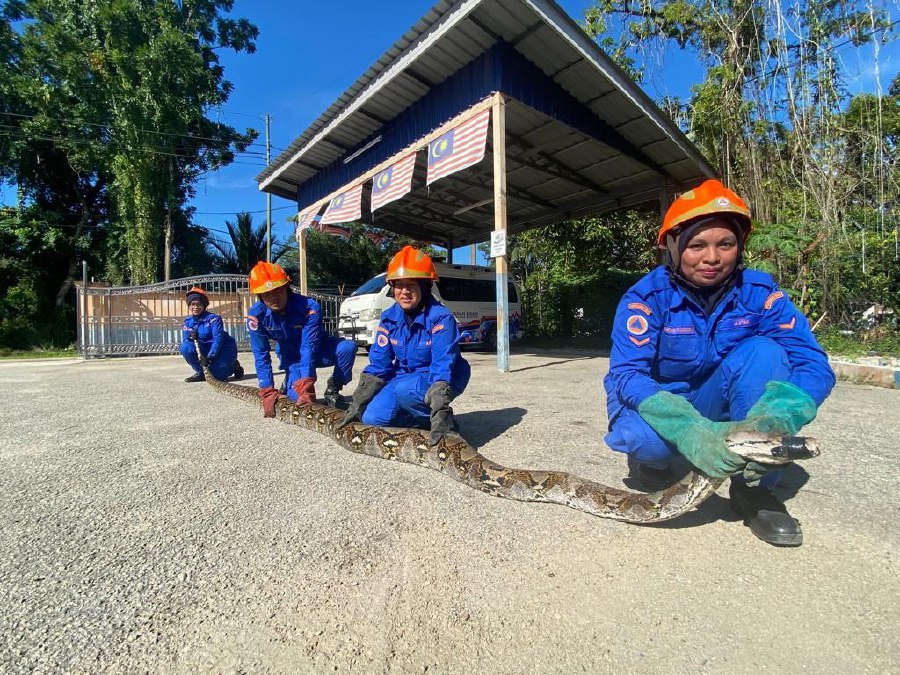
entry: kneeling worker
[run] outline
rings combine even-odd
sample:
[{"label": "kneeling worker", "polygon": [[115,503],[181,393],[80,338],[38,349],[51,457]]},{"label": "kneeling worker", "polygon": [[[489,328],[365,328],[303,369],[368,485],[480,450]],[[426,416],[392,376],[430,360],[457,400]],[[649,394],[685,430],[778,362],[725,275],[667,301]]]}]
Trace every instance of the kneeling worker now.
[{"label": "kneeling worker", "polygon": [[301,403],[315,403],[316,367],[334,366],[333,375],[328,380],[324,396],[326,404],[334,407],[339,401],[341,388],[351,381],[356,349],[355,342],[335,338],[323,332],[321,308],[316,300],[292,291],[289,286],[290,278],[279,265],[261,261],[251,271],[249,277],[249,290],[258,296],[258,301],[250,308],[247,319],[247,326],[259,382],[259,394],[266,417],[274,417],[278,391],[275,387],[270,352],[270,340],[276,342],[281,362],[286,372],[285,386],[287,395],[291,400]]},{"label": "kneeling worker", "polygon": [[[201,382],[205,380],[202,367],[207,365],[215,378],[223,381],[234,374],[235,380],[243,377],[244,372],[237,359],[237,346],[234,338],[225,331],[222,318],[218,315],[208,311],[209,299],[204,289],[195,286],[187,291],[186,296],[189,312],[183,323],[183,338],[179,348],[180,352],[187,362],[194,369],[194,374],[186,378],[185,382]],[[198,358],[194,343],[196,339],[199,343],[201,354]]]},{"label": "kneeling worker", "polygon": [[714,422],[743,421],[747,429],[792,436],[813,419],[836,379],[805,318],[767,273],[742,268],[742,252],[753,223],[747,203],[717,180],[710,180],[680,196],[667,211],[657,240],[666,262],[638,281],[621,299],[614,321],[609,374],[605,377],[609,422],[606,443],[615,451],[627,453],[633,474],[652,490],[674,483],[669,461],[676,450],[709,477],[731,477],[730,491],[731,505],[758,538],[775,545],[795,546],[802,544],[802,530],[773,492],[779,473],[746,461],[725,447],[726,426]]},{"label": "kneeling worker", "polygon": [[432,261],[425,253],[406,245],[393,257],[388,266],[386,280],[391,286],[396,303],[382,313],[375,343],[369,353],[369,364],[362,373],[351,404],[340,427],[358,419],[368,425],[430,428],[430,443],[437,444],[446,434],[457,431],[450,402],[465,390],[471,375],[470,366],[460,354],[458,325],[451,311],[432,296],[432,284],[438,277]]}]

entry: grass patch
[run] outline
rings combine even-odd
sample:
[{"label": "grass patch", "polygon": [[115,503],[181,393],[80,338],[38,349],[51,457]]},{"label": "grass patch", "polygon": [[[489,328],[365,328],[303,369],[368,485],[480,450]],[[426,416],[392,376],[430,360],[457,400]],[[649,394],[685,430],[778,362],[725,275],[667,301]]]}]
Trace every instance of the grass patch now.
[{"label": "grass patch", "polygon": [[817,339],[821,345],[829,354],[841,356],[854,357],[873,355],[891,357],[900,357],[900,332],[880,327],[867,331],[861,331],[850,335],[846,335],[834,329],[826,330],[816,334]]},{"label": "grass patch", "polygon": [[36,348],[25,350],[18,350],[14,349],[0,348],[0,359],[34,359],[57,358],[74,358],[79,356],[74,345],[67,348],[61,349],[48,349]]}]

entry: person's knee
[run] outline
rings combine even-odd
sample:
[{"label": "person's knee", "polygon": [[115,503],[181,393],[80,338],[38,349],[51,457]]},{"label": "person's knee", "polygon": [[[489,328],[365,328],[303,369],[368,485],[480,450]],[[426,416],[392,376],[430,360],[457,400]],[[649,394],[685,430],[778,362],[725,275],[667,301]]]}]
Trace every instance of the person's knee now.
[{"label": "person's knee", "polygon": [[194,345],[192,342],[182,342],[179,346],[179,350],[182,356],[186,357],[186,358],[192,355],[196,356],[196,353]]},{"label": "person's knee", "polygon": [[605,441],[610,448],[618,452],[626,453],[641,462],[663,463],[669,461],[672,455],[672,451],[662,438],[645,423],[635,412],[634,414],[623,414],[612,426],[609,433],[605,436]]},{"label": "person's knee", "polygon": [[404,382],[398,385],[394,391],[398,404],[405,409],[412,409],[424,406],[424,397],[428,387],[424,388],[417,382],[410,377],[408,382]]},{"label": "person's knee", "polygon": [[740,366],[757,372],[761,371],[771,371],[775,372],[786,371],[789,375],[790,369],[788,355],[784,348],[771,338],[760,336],[754,336],[743,341],[724,358],[730,367]]},{"label": "person's knee", "polygon": [[393,420],[393,406],[388,406],[380,405],[376,399],[365,408],[362,414],[360,420],[363,424],[374,426],[389,426]]}]

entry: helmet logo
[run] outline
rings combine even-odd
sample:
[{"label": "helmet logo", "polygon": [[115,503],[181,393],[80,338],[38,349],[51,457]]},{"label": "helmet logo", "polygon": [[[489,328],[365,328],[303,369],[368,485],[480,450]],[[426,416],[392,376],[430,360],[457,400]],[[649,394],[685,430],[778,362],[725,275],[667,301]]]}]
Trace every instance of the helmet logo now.
[{"label": "helmet logo", "polygon": [[729,199],[725,197],[720,197],[716,199],[716,204],[721,207],[727,207],[731,205],[731,203]]}]

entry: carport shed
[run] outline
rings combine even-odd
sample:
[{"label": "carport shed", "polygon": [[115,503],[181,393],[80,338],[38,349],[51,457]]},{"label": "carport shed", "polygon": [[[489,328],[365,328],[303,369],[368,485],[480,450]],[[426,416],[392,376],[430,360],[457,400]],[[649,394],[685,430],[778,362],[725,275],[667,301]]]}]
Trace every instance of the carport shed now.
[{"label": "carport shed", "polygon": [[[297,201],[299,212],[318,211],[343,192],[362,183],[362,223],[452,248],[487,240],[493,231],[513,233],[656,200],[664,206],[670,193],[687,189],[716,173],[705,158],[634,82],[627,77],[556,3],[549,0],[462,0],[439,2],[403,36],[257,177],[261,190]],[[426,149],[429,143],[486,109],[491,110],[490,163],[483,161],[425,186]],[[418,153],[410,193],[372,213],[370,207],[372,177],[412,152]],[[507,259],[496,256],[498,320],[498,370],[508,371]],[[305,239],[300,229],[301,288],[306,289]]]}]

